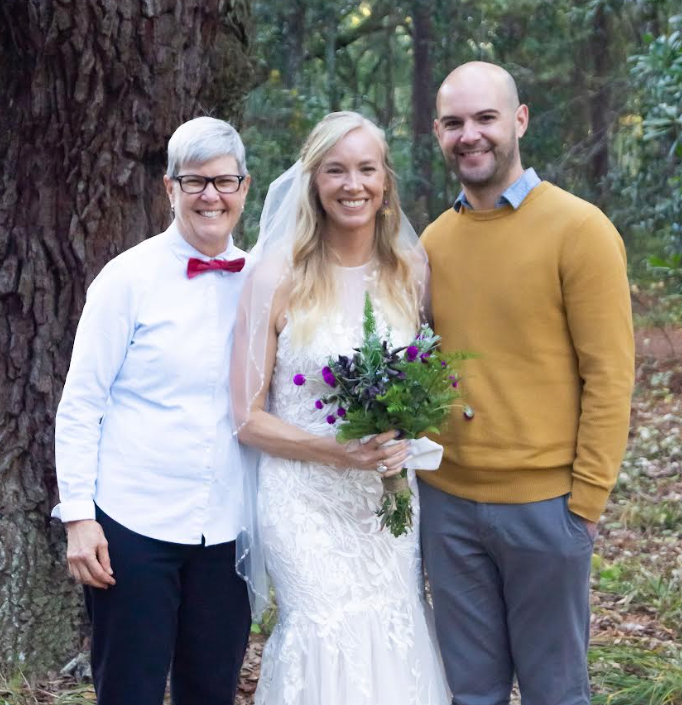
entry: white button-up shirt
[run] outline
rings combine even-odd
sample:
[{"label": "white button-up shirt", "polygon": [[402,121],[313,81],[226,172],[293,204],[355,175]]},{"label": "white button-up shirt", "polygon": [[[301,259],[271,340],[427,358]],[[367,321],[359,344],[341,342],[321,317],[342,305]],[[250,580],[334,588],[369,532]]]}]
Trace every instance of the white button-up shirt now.
[{"label": "white button-up shirt", "polygon": [[[186,242],[173,223],[167,231],[137,245],[108,263],[90,286],[75,340],[72,359],[56,418],[56,461],[60,501],[52,514],[64,522],[95,517],[94,503],[123,526],[151,538],[185,544],[215,544],[235,539],[242,525],[243,481],[238,444],[233,432],[229,385],[230,358],[236,310],[247,269],[239,273],[208,271],[188,280],[186,270],[189,257],[207,258]],[[231,240],[219,259],[233,259],[246,256]]]}]

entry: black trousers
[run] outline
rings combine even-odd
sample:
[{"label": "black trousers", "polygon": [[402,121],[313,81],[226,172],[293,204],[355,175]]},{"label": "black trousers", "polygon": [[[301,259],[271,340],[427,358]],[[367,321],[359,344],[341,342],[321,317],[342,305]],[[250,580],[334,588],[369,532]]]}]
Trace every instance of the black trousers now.
[{"label": "black trousers", "polygon": [[97,508],[97,516],[107,539],[116,585],[106,590],[85,587],[86,607],[92,623],[91,660],[98,705],[162,705],[169,669],[171,674],[171,692],[174,705],[232,705],[249,634],[251,618],[246,585],[235,572],[235,543],[231,542],[213,546],[176,544],[148,538],[123,527]]}]

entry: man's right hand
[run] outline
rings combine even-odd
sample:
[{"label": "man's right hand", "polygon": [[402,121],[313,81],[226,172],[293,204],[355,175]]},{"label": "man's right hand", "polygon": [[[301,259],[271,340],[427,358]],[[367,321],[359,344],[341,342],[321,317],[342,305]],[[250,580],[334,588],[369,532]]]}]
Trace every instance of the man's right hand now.
[{"label": "man's right hand", "polygon": [[109,558],[108,545],[101,526],[96,520],[81,520],[66,523],[68,541],[67,550],[67,561],[71,575],[80,583],[94,587],[105,589],[115,584]]}]

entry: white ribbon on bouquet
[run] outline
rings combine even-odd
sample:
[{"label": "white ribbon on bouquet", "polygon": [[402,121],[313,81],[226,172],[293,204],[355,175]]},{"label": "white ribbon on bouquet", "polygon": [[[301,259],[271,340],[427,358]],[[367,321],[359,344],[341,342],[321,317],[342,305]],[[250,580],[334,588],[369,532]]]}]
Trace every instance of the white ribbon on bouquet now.
[{"label": "white ribbon on bouquet", "polygon": [[[422,437],[417,439],[409,439],[408,443],[410,451],[410,455],[403,465],[406,469],[425,471],[434,471],[438,469],[441,463],[444,449],[441,445],[433,441],[427,437]],[[389,446],[401,442],[397,439],[386,441],[383,445]],[[363,444],[375,437],[375,435],[367,435],[360,440]]]}]

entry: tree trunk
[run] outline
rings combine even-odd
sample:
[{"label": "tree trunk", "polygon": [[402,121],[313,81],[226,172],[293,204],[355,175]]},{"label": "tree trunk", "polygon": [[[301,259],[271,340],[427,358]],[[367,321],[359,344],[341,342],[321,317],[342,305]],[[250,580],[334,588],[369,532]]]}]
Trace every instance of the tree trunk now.
[{"label": "tree trunk", "polygon": [[330,113],[340,109],[338,92],[337,88],[336,57],[337,19],[335,12],[330,9],[326,22],[326,33],[325,62],[327,78],[327,82],[328,104]]},{"label": "tree trunk", "polygon": [[65,570],[63,530],[48,517],[57,497],[53,458],[53,434],[55,411],[67,371],[75,329],[84,301],[85,288],[107,260],[169,224],[168,207],[162,184],[167,139],[178,124],[207,110],[229,117],[237,116],[252,72],[246,57],[248,10],[245,0],[36,0],[3,0],[0,11],[0,165],[0,345],[3,353],[0,362],[0,673],[55,669],[79,649],[82,625],[81,593]]},{"label": "tree trunk", "polygon": [[283,84],[288,88],[294,88],[298,87],[301,70],[303,65],[306,34],[306,4],[301,0],[291,0],[282,11],[282,22],[283,26],[282,39],[285,67],[285,72],[283,78]]},{"label": "tree trunk", "polygon": [[412,161],[414,192],[414,203],[413,224],[417,232],[421,232],[430,220],[432,213],[431,201],[432,185],[432,124],[434,109],[434,98],[432,88],[432,70],[430,58],[432,0],[414,0],[412,9],[413,23],[413,51],[414,55],[412,91],[413,139],[413,156]]},{"label": "tree trunk", "polygon": [[384,96],[382,116],[382,126],[386,128],[391,128],[395,113],[395,100],[394,93],[395,87],[393,41],[394,28],[388,26],[383,33],[384,57]]},{"label": "tree trunk", "polygon": [[595,12],[591,42],[591,48],[593,64],[593,83],[590,96],[591,140],[591,163],[590,172],[592,185],[596,198],[597,205],[603,207],[606,200],[607,192],[606,178],[608,174],[608,148],[609,114],[611,105],[609,83],[609,40],[608,21],[604,7],[601,3]]}]

